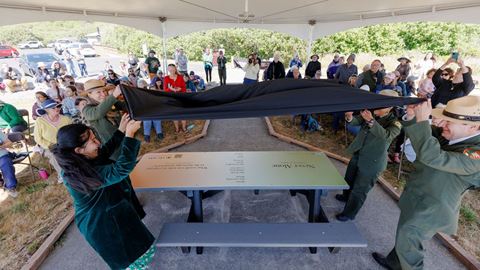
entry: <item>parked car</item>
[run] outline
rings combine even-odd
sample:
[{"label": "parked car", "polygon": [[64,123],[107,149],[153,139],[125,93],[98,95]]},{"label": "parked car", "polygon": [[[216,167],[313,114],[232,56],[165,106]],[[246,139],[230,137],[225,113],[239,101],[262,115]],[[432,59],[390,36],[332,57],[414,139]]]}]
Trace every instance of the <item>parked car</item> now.
[{"label": "parked car", "polygon": [[60,39],[56,41],[54,47],[57,54],[61,55],[63,52],[67,47],[68,46],[73,43],[72,40],[68,39]]},{"label": "parked car", "polygon": [[4,45],[0,45],[0,57],[6,57],[4,58],[11,57],[17,57],[19,56],[19,52],[14,48],[10,46]]},{"label": "parked car", "polygon": [[27,41],[29,42],[22,43],[17,46],[21,49],[36,49],[44,47],[43,43],[39,41]]},{"label": "parked car", "polygon": [[81,55],[85,57],[95,57],[97,54],[95,50],[90,44],[86,43],[74,43],[70,45],[66,49],[71,55],[76,56],[79,51]]},{"label": "parked car", "polygon": [[47,44],[46,47],[49,48],[54,48],[55,46],[55,42],[51,42]]},{"label": "parked car", "polygon": [[25,74],[33,76],[36,74],[38,67],[38,63],[42,61],[50,72],[53,62],[59,61],[61,65],[65,67],[65,65],[62,61],[56,54],[50,53],[25,53],[27,54],[23,54],[19,61],[19,65]]}]

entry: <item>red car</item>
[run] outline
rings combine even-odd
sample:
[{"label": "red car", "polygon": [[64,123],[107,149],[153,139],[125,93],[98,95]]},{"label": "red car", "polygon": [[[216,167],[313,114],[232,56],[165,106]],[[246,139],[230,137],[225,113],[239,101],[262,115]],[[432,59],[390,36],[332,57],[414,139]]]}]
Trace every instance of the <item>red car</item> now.
[{"label": "red car", "polygon": [[4,45],[0,45],[0,57],[17,57],[19,56],[19,52],[14,48],[10,46]]}]

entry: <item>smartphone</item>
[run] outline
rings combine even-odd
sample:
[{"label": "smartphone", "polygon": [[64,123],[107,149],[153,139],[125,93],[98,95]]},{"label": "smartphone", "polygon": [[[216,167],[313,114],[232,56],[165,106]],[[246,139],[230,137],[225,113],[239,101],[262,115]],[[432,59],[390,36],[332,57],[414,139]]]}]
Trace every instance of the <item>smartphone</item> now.
[{"label": "smartphone", "polygon": [[452,57],[451,55],[452,59],[455,59],[453,60],[458,61],[459,55],[459,53],[457,52],[452,52]]}]

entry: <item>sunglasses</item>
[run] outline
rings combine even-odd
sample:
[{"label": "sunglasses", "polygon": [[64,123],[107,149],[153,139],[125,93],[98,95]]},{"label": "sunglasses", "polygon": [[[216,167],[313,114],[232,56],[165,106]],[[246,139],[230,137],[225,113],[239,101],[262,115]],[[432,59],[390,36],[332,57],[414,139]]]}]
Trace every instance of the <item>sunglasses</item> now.
[{"label": "sunglasses", "polygon": [[447,73],[443,73],[440,75],[445,76],[449,76],[449,74]]},{"label": "sunglasses", "polygon": [[108,75],[114,75],[114,73],[108,73]]}]

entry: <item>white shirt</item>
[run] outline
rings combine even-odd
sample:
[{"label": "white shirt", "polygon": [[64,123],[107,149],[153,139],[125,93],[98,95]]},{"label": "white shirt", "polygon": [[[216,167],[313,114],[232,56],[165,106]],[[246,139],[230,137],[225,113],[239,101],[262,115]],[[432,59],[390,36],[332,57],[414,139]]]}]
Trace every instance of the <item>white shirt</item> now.
[{"label": "white shirt", "polygon": [[245,77],[245,78],[253,80],[257,80],[257,76],[259,72],[260,69],[259,64],[252,65],[248,64],[242,69],[246,72]]},{"label": "white shirt", "polygon": [[476,136],[480,135],[480,132],[478,132],[470,136],[457,139],[449,141],[449,145],[457,144],[457,143],[467,140]]}]

